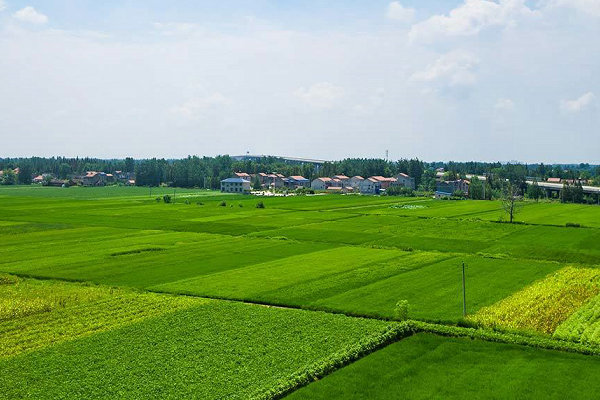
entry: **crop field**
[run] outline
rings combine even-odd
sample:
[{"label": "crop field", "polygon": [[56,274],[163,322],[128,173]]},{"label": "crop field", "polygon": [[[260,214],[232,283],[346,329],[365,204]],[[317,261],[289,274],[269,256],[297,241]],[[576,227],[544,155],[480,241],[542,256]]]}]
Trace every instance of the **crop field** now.
[{"label": "crop field", "polygon": [[600,269],[566,267],[552,275],[532,285],[489,307],[481,308],[472,319],[486,325],[495,325],[506,328],[539,331],[551,334],[567,318],[600,292]]},{"label": "crop field", "polygon": [[596,378],[600,372],[600,363],[596,358],[582,355],[537,350],[504,344],[482,342],[456,338],[445,338],[428,334],[419,334],[393,344],[293,393],[289,399],[375,399],[408,398],[412,399],[451,398],[461,399],[474,398],[512,399],[517,398],[561,399],[570,398],[586,399],[595,398],[600,386],[600,381]]},{"label": "crop field", "polygon": [[[583,398],[599,388],[585,381],[599,371],[600,330],[600,207],[525,201],[514,224],[506,224],[499,201],[437,201],[432,199],[346,195],[263,197],[229,195],[204,190],[136,187],[74,188],[21,187],[0,187],[0,369],[0,387],[8,398],[103,398],[126,397],[272,398],[290,394],[301,398],[338,397],[388,398],[404,387],[409,398],[495,397],[527,397],[562,398],[571,382],[582,382],[570,398]],[[439,336],[462,325],[483,333],[472,339]],[[466,264],[466,319],[462,315],[462,263]],[[440,326],[439,332],[425,333],[410,321]],[[156,200],[166,193],[174,196],[171,204]]]}]

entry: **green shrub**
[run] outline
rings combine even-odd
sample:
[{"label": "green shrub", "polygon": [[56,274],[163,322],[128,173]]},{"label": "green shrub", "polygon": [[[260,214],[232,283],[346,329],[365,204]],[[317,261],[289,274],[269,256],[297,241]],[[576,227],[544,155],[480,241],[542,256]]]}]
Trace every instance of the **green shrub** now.
[{"label": "green shrub", "polygon": [[256,204],[256,208],[263,209],[265,208],[264,203],[261,201],[260,201]]},{"label": "green shrub", "polygon": [[171,203],[171,196],[167,194],[163,196],[163,202],[169,204],[167,203]]},{"label": "green shrub", "polygon": [[409,306],[409,302],[406,300],[401,300],[396,303],[394,310],[394,316],[396,320],[404,321],[404,320],[408,319]]},{"label": "green shrub", "polygon": [[225,202],[224,200],[220,202],[219,205],[220,206],[222,207],[226,207],[227,205],[226,200]]},{"label": "green shrub", "polygon": [[582,227],[581,224],[577,223],[568,222],[564,225],[567,227],[573,227],[578,228]]}]

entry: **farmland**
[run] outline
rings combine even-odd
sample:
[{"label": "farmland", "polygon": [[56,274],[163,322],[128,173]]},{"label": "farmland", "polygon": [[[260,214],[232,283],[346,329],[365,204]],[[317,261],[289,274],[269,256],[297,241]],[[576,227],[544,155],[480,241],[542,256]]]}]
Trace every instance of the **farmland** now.
[{"label": "farmland", "polygon": [[[600,207],[542,202],[524,204],[515,224],[504,223],[499,201],[436,201],[432,199],[341,195],[258,198],[189,189],[122,187],[90,188],[0,187],[0,363],[4,372],[0,387],[9,388],[8,397],[131,397],[134,392],[144,397],[269,397],[285,394],[321,376],[327,377],[292,394],[301,398],[342,396],[389,397],[395,385],[408,385],[409,398],[463,397],[469,381],[481,382],[468,390],[511,398],[515,392],[537,397],[559,397],[562,392],[581,399],[598,388],[584,379],[598,372],[597,356],[538,349],[534,340],[550,340],[576,352],[597,354],[599,321]],[[531,346],[440,336],[406,329],[394,320],[398,301],[408,304],[408,318],[447,326],[464,325],[521,335]],[[468,319],[462,318],[461,265],[466,263]],[[576,392],[565,392],[570,378],[582,382]],[[155,200],[165,194],[175,195],[170,204]],[[459,369],[438,377],[458,364],[466,371],[458,380]],[[370,377],[368,371],[380,371],[383,381]],[[51,379],[44,371],[49,364],[55,372]],[[266,208],[255,207],[260,199]]]}]

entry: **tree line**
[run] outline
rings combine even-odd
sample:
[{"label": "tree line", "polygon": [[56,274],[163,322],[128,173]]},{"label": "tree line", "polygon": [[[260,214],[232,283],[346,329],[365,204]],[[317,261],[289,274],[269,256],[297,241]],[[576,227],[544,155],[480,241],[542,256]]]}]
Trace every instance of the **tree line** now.
[{"label": "tree line", "polygon": [[[587,164],[557,165],[487,162],[425,162],[418,159],[402,159],[395,161],[372,158],[352,158],[316,165],[309,163],[291,163],[276,157],[263,157],[257,160],[237,160],[227,155],[213,157],[188,156],[182,159],[134,159],[130,157],[122,159],[75,158],[57,157],[5,158],[0,160],[0,170],[5,171],[2,179],[5,184],[28,183],[32,176],[48,172],[62,180],[91,170],[112,173],[117,170],[135,173],[136,185],[147,186],[169,185],[174,186],[219,189],[221,180],[231,176],[233,172],[245,172],[253,175],[260,172],[279,173],[287,176],[300,175],[312,180],[318,177],[338,175],[356,176],[394,176],[403,172],[415,179],[417,189],[424,192],[436,191],[436,169],[443,168],[445,172],[444,179],[449,180],[465,178],[467,174],[486,175],[486,180],[471,178],[470,197],[477,199],[501,198],[507,181],[513,184],[521,195],[539,199],[544,191],[530,189],[526,183],[527,178],[534,177],[541,181],[550,176],[573,180],[584,179],[600,184],[600,167]],[[566,186],[561,198],[565,201],[586,202],[577,183]],[[22,173],[13,176],[10,171],[18,167]]]}]

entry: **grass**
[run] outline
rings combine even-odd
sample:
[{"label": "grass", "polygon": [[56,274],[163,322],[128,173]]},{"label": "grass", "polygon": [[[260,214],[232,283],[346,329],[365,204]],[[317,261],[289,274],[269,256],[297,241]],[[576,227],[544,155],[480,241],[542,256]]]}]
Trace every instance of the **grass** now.
[{"label": "grass", "polygon": [[285,258],[270,262],[198,277],[153,287],[154,290],[222,298],[228,298],[335,311],[359,315],[392,318],[395,305],[399,300],[407,300],[409,304],[409,317],[430,320],[457,321],[462,315],[461,278],[460,266],[463,260],[468,264],[468,290],[469,310],[473,311],[496,302],[536,280],[559,268],[559,264],[529,261],[526,265],[519,261],[487,258],[476,256],[459,258],[440,253],[413,252],[355,247],[340,247],[335,249]]},{"label": "grass", "polygon": [[395,304],[400,300],[409,301],[409,318],[439,321],[458,321],[462,316],[461,265],[463,261],[467,263],[467,311],[472,313],[485,306],[492,304],[517,290],[559,268],[559,264],[534,261],[527,261],[496,259],[473,256],[471,257],[456,257],[434,263],[412,270],[318,301],[317,304],[326,308],[345,312],[378,316],[392,318]]},{"label": "grass", "polygon": [[358,399],[395,398],[401,394],[402,398],[419,399],[441,398],[448,399],[481,398],[508,399],[520,398],[568,399],[587,399],[595,397],[600,385],[596,377],[600,372],[600,365],[596,357],[527,348],[518,346],[458,338],[448,338],[425,334],[417,334],[387,347],[301,389],[289,396],[290,400],[346,398]]},{"label": "grass", "polygon": [[600,293],[600,269],[566,267],[553,274],[519,291],[491,306],[479,310],[471,319],[486,326],[498,326],[503,328],[536,331],[550,334],[573,313],[592,298]]},{"label": "grass", "polygon": [[6,398],[166,398],[262,398],[282,393],[311,378],[315,374],[359,355],[362,349],[369,349],[387,340],[394,331],[393,326],[381,321],[358,319],[343,316],[297,310],[282,309],[213,300],[195,306],[40,350],[0,360],[0,385]]}]

